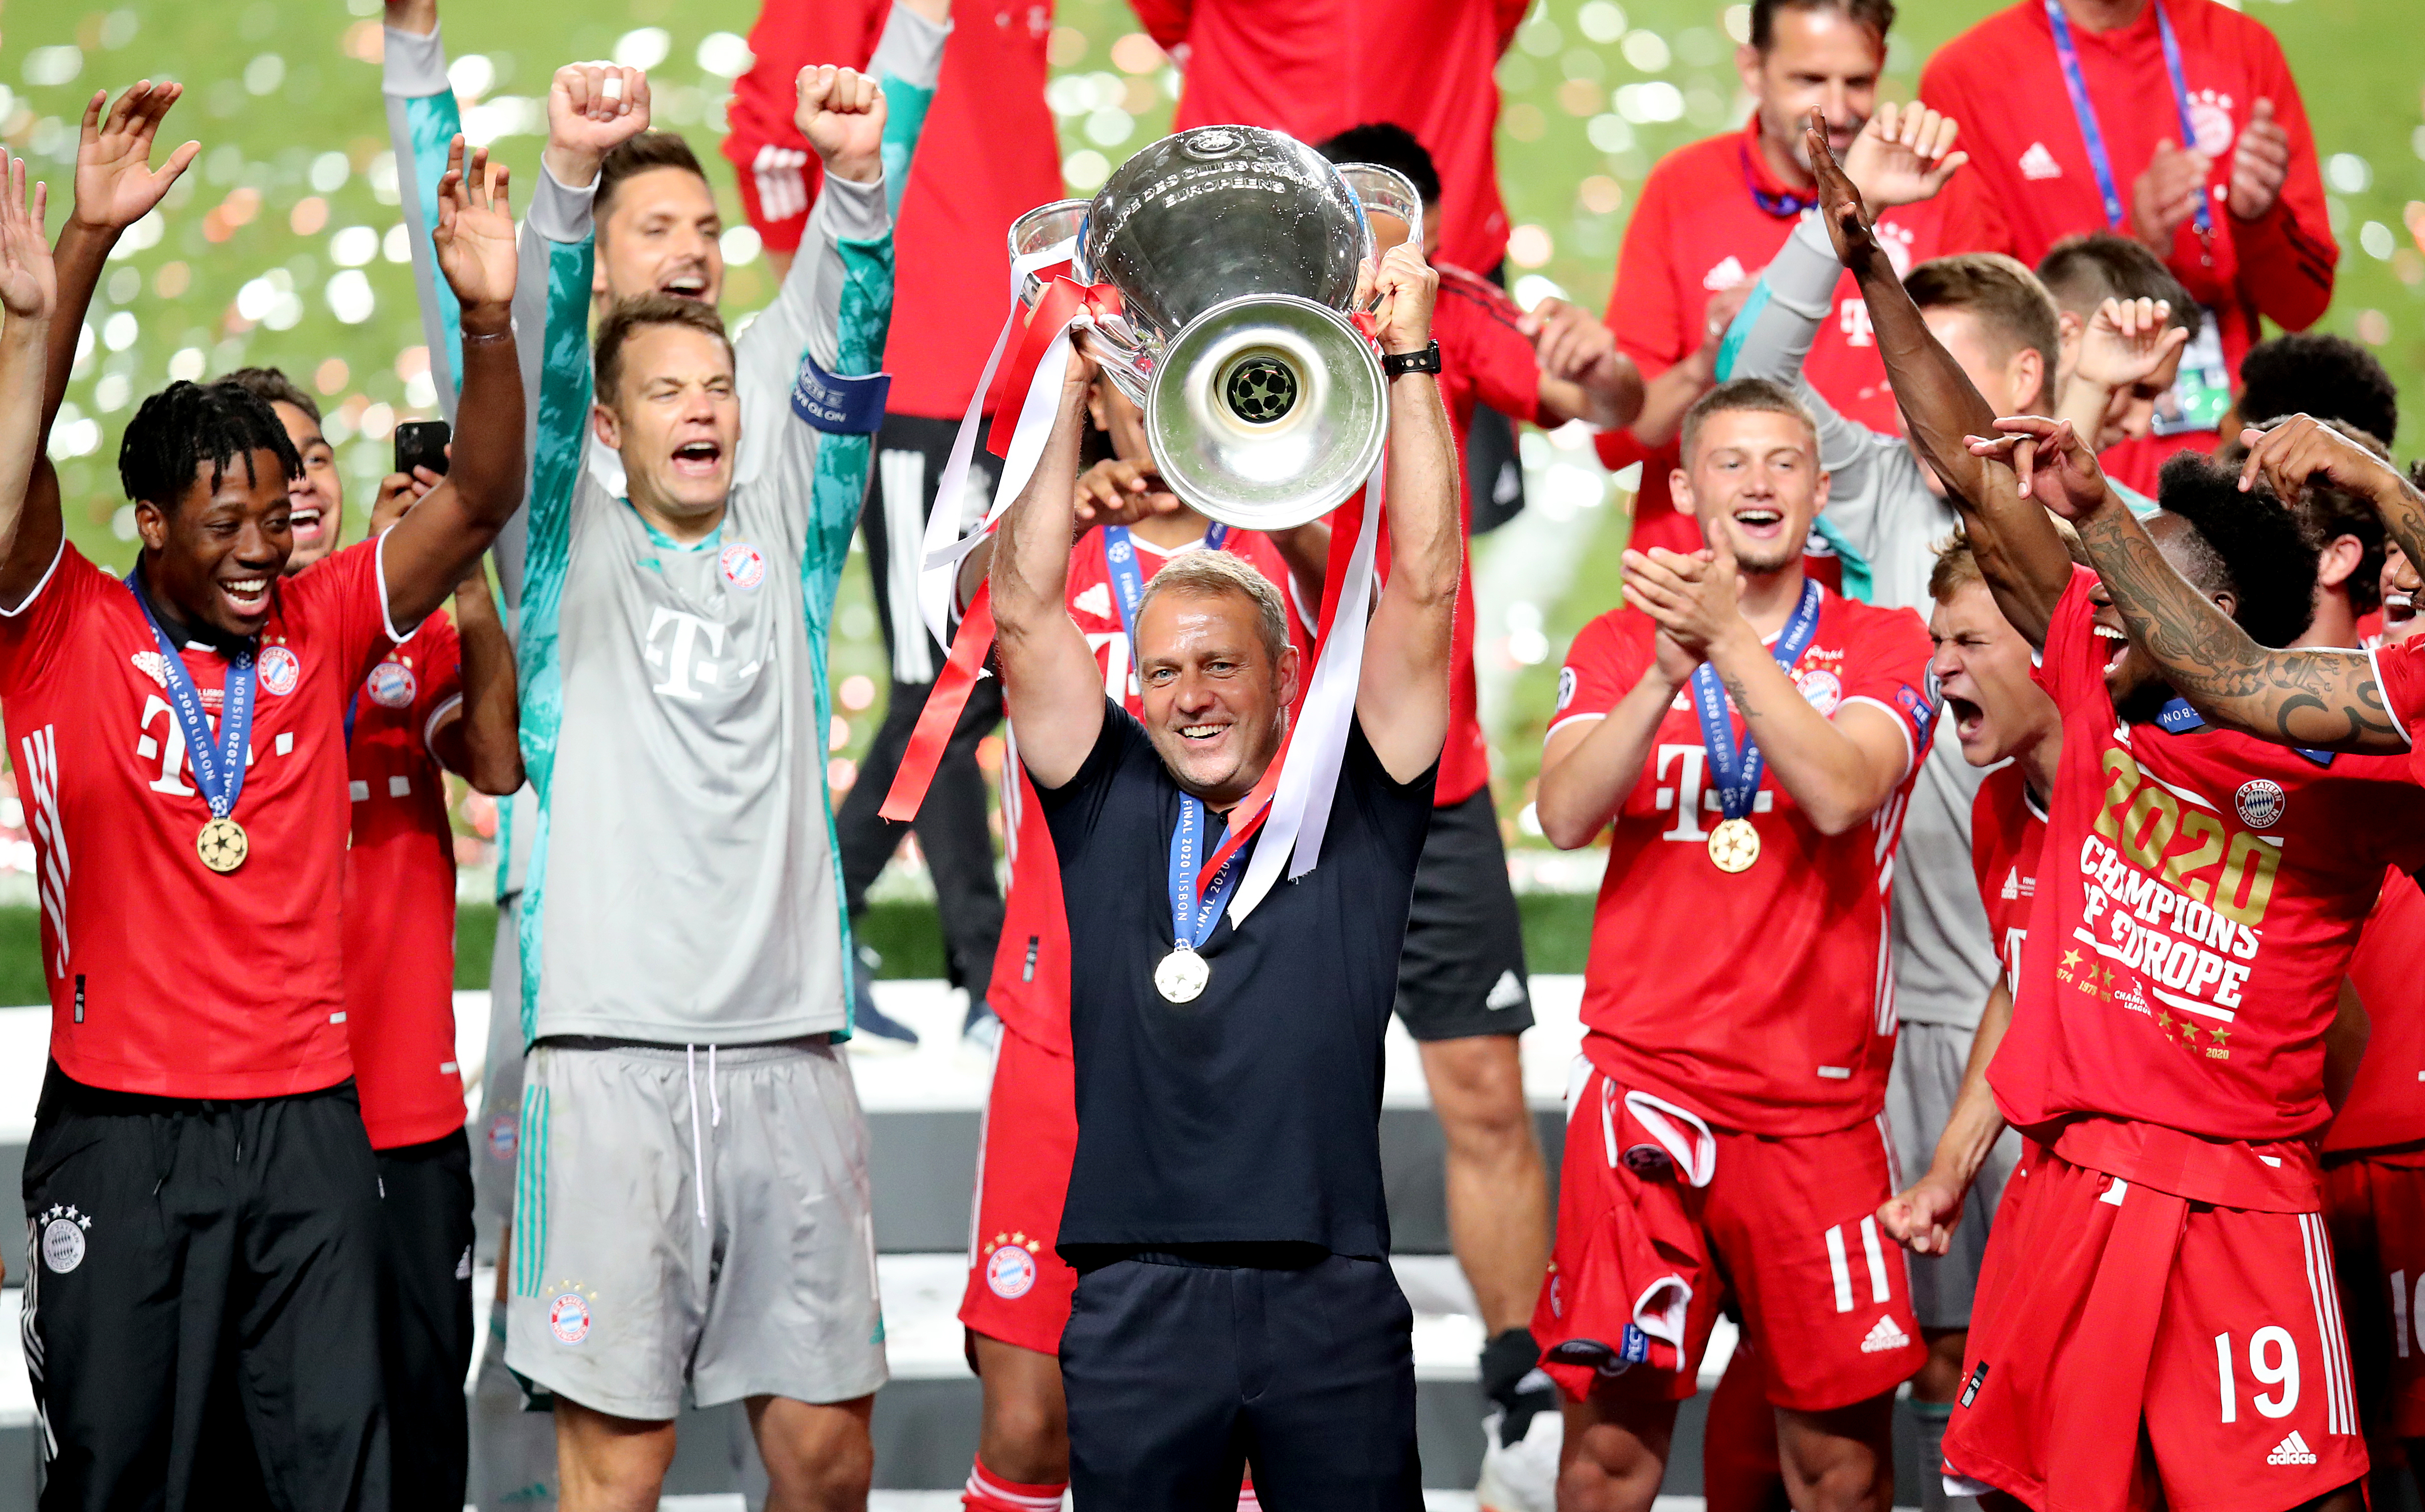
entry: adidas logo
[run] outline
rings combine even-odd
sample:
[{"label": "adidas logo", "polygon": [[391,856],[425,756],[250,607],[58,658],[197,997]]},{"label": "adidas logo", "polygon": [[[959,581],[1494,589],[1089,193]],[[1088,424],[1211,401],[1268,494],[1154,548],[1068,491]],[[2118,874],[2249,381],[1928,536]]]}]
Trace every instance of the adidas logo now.
[{"label": "adidas logo", "polygon": [[1872,1327],[1861,1344],[1862,1353],[1878,1353],[1908,1346],[1910,1339],[1896,1324],[1891,1317],[1882,1315]]},{"label": "adidas logo", "polygon": [[2294,1429],[2269,1454],[2267,1460],[2268,1465],[2313,1465],[2318,1463],[2318,1456],[2307,1445],[2299,1432]]},{"label": "adidas logo", "polygon": [[1528,999],[1524,986],[1511,968],[1503,972],[1486,997],[1485,1007],[1490,1010],[1504,1010],[1524,1005]]},{"label": "adidas logo", "polygon": [[2025,179],[2035,181],[2057,179],[2063,176],[2062,168],[2050,152],[2042,142],[2032,142],[2019,159],[2019,166]]},{"label": "adidas logo", "polygon": [[2000,895],[2002,899],[2034,898],[2034,877],[2021,877],[2015,865],[2011,868],[2001,887]]},{"label": "adidas logo", "polygon": [[1702,281],[1703,289],[1713,292],[1722,292],[1742,283],[1748,276],[1746,270],[1738,257],[1730,254],[1708,272]]},{"label": "adidas logo", "polygon": [[145,651],[133,653],[131,659],[135,667],[149,676],[162,687],[166,687],[166,665],[164,657],[156,651]]},{"label": "adidas logo", "polygon": [[1108,617],[1111,612],[1110,591],[1106,584],[1098,583],[1082,591],[1073,602],[1075,607],[1081,612],[1099,617]]}]

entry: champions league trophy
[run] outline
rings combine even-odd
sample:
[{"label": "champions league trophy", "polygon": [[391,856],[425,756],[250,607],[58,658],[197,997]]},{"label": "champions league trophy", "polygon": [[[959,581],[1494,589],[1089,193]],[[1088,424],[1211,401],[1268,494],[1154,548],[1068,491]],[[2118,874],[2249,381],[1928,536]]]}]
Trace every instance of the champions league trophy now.
[{"label": "champions league trophy", "polygon": [[[1092,200],[1064,200],[1031,212],[1012,227],[1010,251],[1016,261],[1069,241],[1074,281],[1116,289],[1119,311],[1097,314],[1084,339],[1116,385],[1144,410],[1148,438],[1161,475],[1183,500],[1212,518],[1241,529],[1285,529],[1321,517],[1356,492],[1380,459],[1388,424],[1387,390],[1375,351],[1352,322],[1358,264],[1375,254],[1371,216],[1389,216],[1421,235],[1421,200],[1403,175],[1367,164],[1335,167],[1305,144],[1279,133],[1248,127],[1202,126],[1147,146],[1114,173]],[[1022,281],[1021,299],[1032,306],[1047,288],[1032,273]]]}]

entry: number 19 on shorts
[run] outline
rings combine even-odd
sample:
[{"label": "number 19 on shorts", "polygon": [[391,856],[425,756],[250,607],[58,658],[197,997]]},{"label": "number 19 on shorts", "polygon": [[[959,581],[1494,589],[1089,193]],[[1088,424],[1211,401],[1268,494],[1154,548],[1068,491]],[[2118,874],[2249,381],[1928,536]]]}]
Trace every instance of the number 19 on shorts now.
[{"label": "number 19 on shorts", "polygon": [[[2277,1419],[2289,1415],[2296,1407],[2300,1391],[2300,1361],[2294,1338],[2286,1328],[2270,1325],[2248,1335],[2245,1350],[2246,1370],[2255,1387],[2250,1402],[2265,1418]],[[2236,1378],[2234,1336],[2227,1332],[2215,1335],[2214,1341],[2220,1382],[2221,1422],[2228,1424],[2238,1421],[2240,1393]]]}]

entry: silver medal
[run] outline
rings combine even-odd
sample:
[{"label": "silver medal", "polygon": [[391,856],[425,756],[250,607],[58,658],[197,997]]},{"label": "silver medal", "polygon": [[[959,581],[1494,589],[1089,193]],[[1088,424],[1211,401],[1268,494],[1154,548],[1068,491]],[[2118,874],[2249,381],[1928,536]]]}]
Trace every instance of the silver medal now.
[{"label": "silver medal", "polygon": [[1201,995],[1209,982],[1210,969],[1202,956],[1191,947],[1181,944],[1158,961],[1153,976],[1156,989],[1167,1002],[1185,1005]]}]

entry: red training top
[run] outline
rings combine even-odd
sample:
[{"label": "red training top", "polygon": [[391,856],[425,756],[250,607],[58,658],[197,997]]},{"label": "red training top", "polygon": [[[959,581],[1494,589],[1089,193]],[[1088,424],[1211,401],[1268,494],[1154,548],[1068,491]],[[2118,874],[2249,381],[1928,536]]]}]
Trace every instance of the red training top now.
[{"label": "red training top", "polygon": [[2013,761],[1986,775],[1973,801],[1972,842],[1974,869],[1991,934],[2005,966],[2008,989],[2017,989],[2030,915],[2037,892],[2037,873],[2048,816],[2029,794],[2020,764]]},{"label": "red training top", "polygon": [[[196,846],[211,811],[195,785],[153,631],[131,588],[66,545],[24,605],[0,619],[0,691],[37,850],[43,963],[54,1009],[52,1058],[71,1079],[104,1089],[189,1099],[252,1099],[320,1090],[350,1075],[341,952],[342,881],[347,825],[343,713],[354,687],[393,641],[375,542],[363,542],[272,588],[273,607],[261,637],[248,773],[233,815],[249,838],[249,857],[232,874],[210,872]],[[217,651],[188,645],[179,654],[214,716],[228,666]]]},{"label": "red training top", "polygon": [[[2150,1125],[2205,1141],[2242,1141],[2272,1151],[2267,1165],[2288,1174],[2331,1117],[2323,1096],[2323,1036],[2337,1013],[2339,988],[2387,863],[2412,869],[2425,859],[2425,798],[2400,760],[2342,754],[2323,760],[2232,732],[2121,724],[2103,677],[2109,645],[2093,634],[2092,572],[2078,568],[2053,614],[2037,675],[2064,715],[2064,747],[2012,1027],[1988,1075],[2011,1122],[2080,1163],[2192,1198],[2201,1193],[2076,1149],[2063,1122],[2080,1116],[2105,1122],[2101,1138]],[[2201,1198],[2263,1206],[2254,1196]]]},{"label": "red training top", "polygon": [[[1017,216],[1064,196],[1055,128],[1045,100],[1050,0],[1013,5],[959,0],[898,217],[892,333],[888,348],[891,412],[934,418],[960,418],[1009,307],[1006,233]],[[821,164],[795,125],[796,72],[811,62],[862,66],[873,57],[891,0],[826,0],[805,5],[769,0],[748,37],[757,61],[734,85],[723,153],[734,166],[748,220],[774,249],[795,250],[821,184]]]},{"label": "red training top", "polygon": [[[1005,1026],[1056,1054],[1073,1054],[1069,1027],[1069,948],[1060,874],[1051,831],[1031,783],[1014,753],[1004,759],[1003,792],[1011,874],[1000,941],[986,998]],[[1114,592],[1101,530],[1092,530],[1072,548],[1067,583],[1067,603],[1103,671],[1106,695],[1120,698],[1131,714],[1144,716],[1131,646]],[[1285,561],[1267,537],[1256,532],[1230,531],[1222,548],[1245,559],[1279,587],[1294,611],[1289,617],[1292,639],[1301,656],[1300,694],[1312,665],[1314,638],[1306,624],[1313,612],[1298,603]],[[1180,552],[1157,547],[1132,534],[1143,577],[1149,578]]]},{"label": "red training top", "polygon": [[2327,1132],[2322,1147],[2328,1153],[2415,1146],[2425,1134],[2425,897],[2415,877],[2392,869],[2385,875],[2382,893],[2365,925],[2348,973],[2371,1021],[2366,1052],[2346,1102]]},{"label": "red training top", "polygon": [[[1614,825],[1596,913],[1582,1008],[1587,1053],[1612,1078],[1686,1106],[1717,1126],[1766,1135],[1826,1133],[1872,1118],[1881,1110],[1896,1029],[1887,925],[1892,855],[1935,713],[1923,690],[1931,642],[1914,612],[1873,607],[1826,592],[1814,635],[1792,672],[1805,699],[1827,716],[1851,700],[1874,704],[1895,719],[1909,742],[1903,781],[1869,822],[1833,838],[1820,834],[1767,768],[1750,818],[1763,844],[1759,860],[1740,875],[1719,871],[1706,846],[1721,808],[1690,686],[1680,689]],[[1637,610],[1620,607],[1587,623],[1568,652],[1550,733],[1579,720],[1599,718],[1635,685],[1653,659],[1653,620]],[[1742,740],[1741,719],[1730,718],[1731,739]]]},{"label": "red training top", "polygon": [[2417,780],[2425,782],[2425,635],[2370,651],[2380,685],[2384,692],[2388,712],[2403,726],[2411,747],[2410,762]]},{"label": "red training top", "polygon": [[439,1139],[461,1128],[467,1116],[456,1052],[453,1005],[456,866],[442,769],[428,746],[429,732],[462,701],[459,638],[452,620],[436,614],[371,669],[356,699],[347,755],[353,840],[346,858],[344,945],[346,1022],[364,1122],[374,1149],[393,1149]]},{"label": "red training top", "polygon": [[1393,122],[1410,131],[1431,154],[1443,185],[1440,261],[1486,271],[1502,262],[1509,228],[1498,187],[1493,140],[1501,101],[1494,68],[1527,8],[1524,0],[1135,0],[1134,8],[1148,33],[1181,64],[1185,78],[1173,130],[1210,124],[1240,124],[1280,130],[1312,144],[1359,123]]},{"label": "red training top", "polygon": [[[1627,226],[1606,318],[1621,348],[1634,359],[1647,381],[1703,346],[1707,305],[1713,295],[1757,278],[1795,226],[1811,192],[1777,179],[1760,150],[1758,115],[1743,128],[1678,149],[1652,169]],[[1812,387],[1847,417],[1884,433],[1900,433],[1901,422],[1864,303],[1849,272],[1838,285],[1835,319],[1821,330],[1803,369]],[[1878,219],[1879,236],[1900,272],[1931,258],[1966,250],[2008,250],[2009,233],[1967,168],[1934,200],[1885,212]],[[1704,544],[1695,522],[1675,511],[1668,479],[1681,454],[1678,442],[1646,448],[1629,431],[1600,435],[1599,455],[1610,469],[1644,464],[1631,544],[1690,552]],[[1962,121],[1965,146],[1971,125]]]},{"label": "red training top", "polygon": [[[2202,246],[2193,220],[2182,224],[2165,262],[2216,325],[2222,360],[2234,386],[2244,351],[2258,336],[2258,314],[2294,331],[2310,326],[2330,304],[2338,249],[2330,229],[2314,140],[2299,90],[2275,38],[2259,21],[2211,0],[2160,0],[2177,36],[2196,148],[2210,157],[2211,249]],[[1920,98],[1956,118],[1970,162],[1962,176],[1979,178],[2011,227],[2014,254],[2034,266],[2059,239],[2109,228],[2105,207],[2066,85],[2043,0],[2020,0],[1943,45],[1922,72]],[[2161,140],[2178,144],[2182,132],[2153,3],[2129,24],[2101,34],[2074,23],[2069,27],[2128,222],[2134,186]],[[2288,175],[2273,206],[2253,221],[2239,220],[2224,204],[2236,141],[2259,99],[2269,100],[2292,149]],[[2151,493],[2162,458],[2187,444],[2211,450],[2215,433],[2202,430],[2116,447],[2116,471],[2126,483]]]}]

